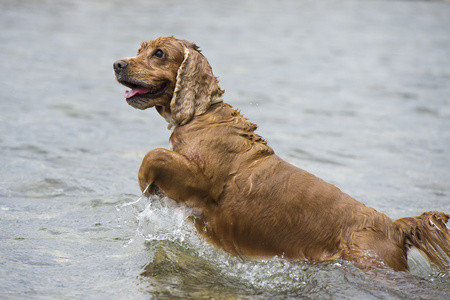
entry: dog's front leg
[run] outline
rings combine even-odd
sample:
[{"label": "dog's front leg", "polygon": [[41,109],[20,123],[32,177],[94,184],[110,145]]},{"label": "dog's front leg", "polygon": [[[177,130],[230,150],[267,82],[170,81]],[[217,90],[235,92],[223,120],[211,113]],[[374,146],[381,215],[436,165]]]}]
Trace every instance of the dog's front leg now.
[{"label": "dog's front leg", "polygon": [[189,206],[198,206],[210,200],[216,200],[211,198],[211,184],[195,162],[190,160],[176,152],[161,148],[157,148],[148,152],[144,158],[138,174],[140,188],[143,192],[148,185],[155,185],[171,198],[184,203]]}]

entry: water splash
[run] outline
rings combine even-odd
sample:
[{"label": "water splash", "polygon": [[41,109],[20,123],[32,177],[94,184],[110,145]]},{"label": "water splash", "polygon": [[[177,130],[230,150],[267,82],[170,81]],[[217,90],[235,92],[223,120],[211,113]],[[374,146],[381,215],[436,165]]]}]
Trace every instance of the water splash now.
[{"label": "water splash", "polygon": [[[416,294],[442,296],[441,292],[430,292],[429,283],[411,275],[386,270],[382,276],[366,274],[348,262],[340,260],[325,262],[288,261],[278,257],[263,261],[250,260],[244,261],[210,245],[199,235],[188,217],[192,215],[192,211],[166,196],[154,195],[147,197],[144,193],[136,199],[118,206],[117,210],[122,213],[126,211],[134,217],[135,234],[125,243],[124,247],[134,244],[143,243],[150,259],[142,270],[140,278],[148,284],[148,288],[152,293],[174,295],[179,292],[181,296],[187,289],[193,293],[208,294],[215,292],[219,297],[230,294],[258,296],[262,299],[268,298],[299,297],[316,298],[351,297],[388,298],[394,295],[408,297]],[[413,271],[422,263],[416,259]],[[423,278],[429,270],[421,270]],[[441,288],[442,282],[433,283]],[[218,292],[217,286],[222,286]]]},{"label": "water splash", "polygon": [[[122,204],[116,207],[116,210],[121,213],[129,212],[133,215],[137,226],[135,230],[135,236],[125,243],[124,247],[128,246],[137,240],[143,240],[147,242],[158,241],[170,241],[182,243],[187,238],[192,238],[192,236],[197,234],[191,223],[187,219],[191,214],[190,209],[180,205],[174,200],[164,195],[155,195],[147,196],[145,195],[149,187],[148,185],[143,192],[136,200]],[[124,218],[121,215],[120,219]],[[124,220],[125,223],[129,221]],[[197,244],[191,246],[197,246]]]},{"label": "water splash", "polygon": [[116,209],[118,212],[122,210],[124,208],[129,206],[133,206],[136,205],[142,201],[143,199],[147,198],[149,198],[145,196],[145,194],[149,188],[150,186],[151,185],[147,185],[147,186],[143,192],[142,193],[140,197],[139,197],[134,201],[125,203],[121,205],[116,207]]}]

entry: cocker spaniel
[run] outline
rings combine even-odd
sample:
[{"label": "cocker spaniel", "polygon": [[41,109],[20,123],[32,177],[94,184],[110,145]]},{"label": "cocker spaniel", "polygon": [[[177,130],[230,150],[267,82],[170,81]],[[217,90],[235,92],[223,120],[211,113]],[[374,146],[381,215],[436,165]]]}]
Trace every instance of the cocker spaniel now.
[{"label": "cocker spaniel", "polygon": [[232,254],[247,258],[268,258],[277,256],[292,260],[328,261],[340,258],[354,262],[359,267],[387,266],[395,270],[408,271],[407,257],[408,249],[413,246],[418,248],[430,261],[442,271],[449,275],[450,232],[447,222],[450,216],[441,212],[428,212],[416,217],[408,217],[393,221],[385,215],[357,201],[334,186],[301,169],[286,162],[276,155],[265,139],[255,133],[257,126],[246,119],[236,110],[222,100],[223,92],[208,62],[194,43],[172,37],[161,37],[152,41],[142,43],[137,56],[119,60],[114,63],[114,70],[118,82],[130,88],[125,94],[128,104],[139,109],[155,108],[173,129],[169,140],[170,150],[160,148],[151,150],[144,158],[138,174],[140,187],[143,191],[150,184],[149,194],[159,189],[171,198],[193,209],[192,220],[197,230],[206,240]]}]

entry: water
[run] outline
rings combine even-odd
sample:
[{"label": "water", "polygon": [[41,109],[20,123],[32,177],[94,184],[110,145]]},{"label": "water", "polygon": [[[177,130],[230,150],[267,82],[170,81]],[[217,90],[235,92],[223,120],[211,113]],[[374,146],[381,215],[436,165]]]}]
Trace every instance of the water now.
[{"label": "water", "polygon": [[433,272],[417,253],[411,261],[412,274],[385,272],[365,274],[344,260],[325,263],[289,262],[277,258],[267,261],[243,261],[206,245],[185,218],[187,212],[164,201],[141,199],[136,176],[143,156],[149,149],[167,146],[169,133],[164,120],[154,111],[137,111],[128,106],[123,99],[124,88],[115,82],[111,65],[116,59],[135,54],[141,41],[171,34],[198,43],[226,91],[225,101],[240,109],[252,121],[260,125],[259,132],[282,158],[336,185],[357,199],[395,219],[432,210],[450,212],[450,34],[450,3],[442,1],[162,1],[45,1],[1,1],[0,8],[0,56],[3,68],[0,77],[0,189],[0,298],[124,299],[173,298],[263,299],[310,298],[398,299],[409,298],[449,299],[450,281]]}]

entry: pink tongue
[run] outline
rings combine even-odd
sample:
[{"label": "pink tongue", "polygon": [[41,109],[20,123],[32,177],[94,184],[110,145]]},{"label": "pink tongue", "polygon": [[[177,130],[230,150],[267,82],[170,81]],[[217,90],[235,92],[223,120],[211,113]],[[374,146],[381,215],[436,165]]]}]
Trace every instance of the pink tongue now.
[{"label": "pink tongue", "polygon": [[125,93],[125,98],[130,98],[137,94],[145,94],[151,91],[150,90],[149,88],[142,87],[139,87],[135,88],[130,91],[127,90]]}]

